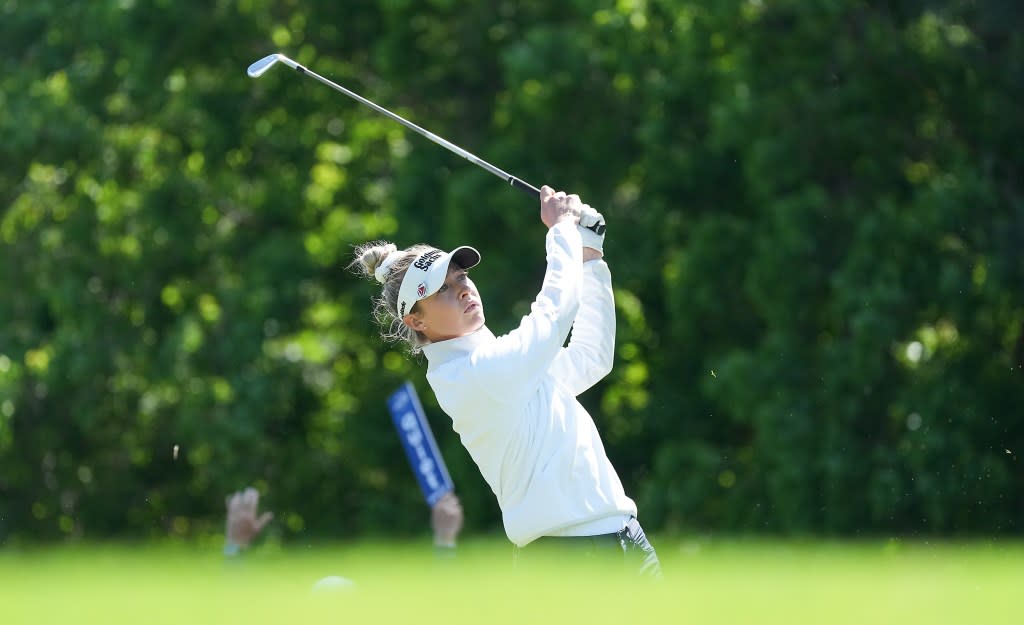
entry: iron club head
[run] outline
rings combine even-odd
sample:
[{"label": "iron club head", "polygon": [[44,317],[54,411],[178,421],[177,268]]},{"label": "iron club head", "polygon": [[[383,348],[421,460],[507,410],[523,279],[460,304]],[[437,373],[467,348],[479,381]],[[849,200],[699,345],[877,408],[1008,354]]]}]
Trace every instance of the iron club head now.
[{"label": "iron club head", "polygon": [[254,78],[258,78],[281,59],[282,55],[275,53],[264,57],[254,62],[248,67],[247,72],[248,76]]}]

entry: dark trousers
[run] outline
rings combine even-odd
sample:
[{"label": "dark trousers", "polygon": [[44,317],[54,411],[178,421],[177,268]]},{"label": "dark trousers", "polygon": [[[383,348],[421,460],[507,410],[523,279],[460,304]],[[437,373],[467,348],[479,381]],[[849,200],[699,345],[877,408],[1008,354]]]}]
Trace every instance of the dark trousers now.
[{"label": "dark trousers", "polygon": [[584,559],[603,559],[616,562],[621,561],[627,573],[641,577],[662,578],[660,563],[655,550],[648,540],[642,527],[635,517],[631,517],[623,529],[614,533],[591,536],[567,537],[541,537],[522,548],[515,548],[514,557],[516,563],[525,562],[543,553],[558,557],[569,556],[575,560]]}]

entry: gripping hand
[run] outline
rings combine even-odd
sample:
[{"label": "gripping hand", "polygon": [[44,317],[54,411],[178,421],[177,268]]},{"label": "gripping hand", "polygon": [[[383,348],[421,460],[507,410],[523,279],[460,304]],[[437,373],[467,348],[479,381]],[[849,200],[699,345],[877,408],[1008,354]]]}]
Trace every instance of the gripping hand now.
[{"label": "gripping hand", "polygon": [[578,228],[581,235],[583,246],[591,248],[603,254],[603,243],[605,236],[606,228],[605,217],[588,205],[584,204],[581,209]]}]

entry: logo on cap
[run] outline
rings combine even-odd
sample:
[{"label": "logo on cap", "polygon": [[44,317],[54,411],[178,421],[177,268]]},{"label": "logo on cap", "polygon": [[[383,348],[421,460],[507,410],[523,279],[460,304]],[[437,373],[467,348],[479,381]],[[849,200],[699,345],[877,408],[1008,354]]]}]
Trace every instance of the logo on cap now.
[{"label": "logo on cap", "polygon": [[437,259],[443,255],[443,252],[436,250],[431,250],[421,255],[413,264],[414,267],[423,271],[427,271]]},{"label": "logo on cap", "polygon": [[416,291],[419,298],[423,298],[426,293],[426,287],[425,283],[421,282],[418,286]]}]

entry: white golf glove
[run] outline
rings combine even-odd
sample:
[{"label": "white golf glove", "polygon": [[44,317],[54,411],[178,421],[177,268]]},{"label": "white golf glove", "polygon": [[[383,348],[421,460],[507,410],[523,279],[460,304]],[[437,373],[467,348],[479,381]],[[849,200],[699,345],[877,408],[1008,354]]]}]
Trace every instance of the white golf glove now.
[{"label": "white golf glove", "polygon": [[604,216],[588,205],[584,204],[581,209],[578,229],[581,235],[583,246],[595,249],[603,254],[603,242],[605,237],[606,225]]}]

